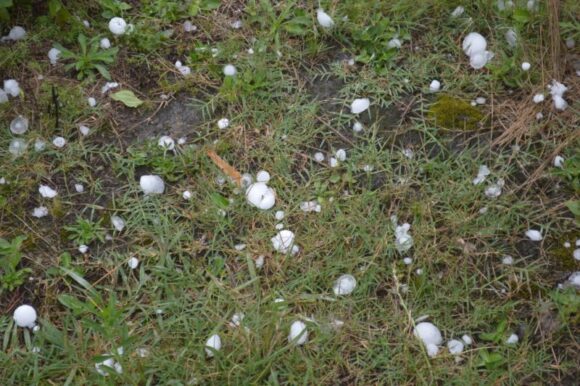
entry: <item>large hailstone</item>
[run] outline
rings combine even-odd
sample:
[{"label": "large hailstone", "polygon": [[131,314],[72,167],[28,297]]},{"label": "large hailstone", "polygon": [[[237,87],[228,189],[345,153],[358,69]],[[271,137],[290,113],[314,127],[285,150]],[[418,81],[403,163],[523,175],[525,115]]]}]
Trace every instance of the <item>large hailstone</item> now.
[{"label": "large hailstone", "polygon": [[461,340],[451,339],[447,344],[448,349],[451,355],[458,355],[462,353],[464,349],[464,344]]},{"label": "large hailstone", "polygon": [[409,233],[410,228],[410,224],[405,223],[399,226],[396,226],[395,231],[395,245],[397,250],[401,253],[405,252],[412,248],[414,242],[412,237]]},{"label": "large hailstone", "polygon": [[464,38],[462,47],[465,54],[470,57],[474,54],[480,52],[484,52],[487,47],[487,43],[485,38],[481,34],[474,32],[470,33]]},{"label": "large hailstone", "polygon": [[119,232],[120,232],[124,229],[125,225],[125,222],[120,216],[114,215],[111,218],[111,223],[115,229]]},{"label": "large hailstone", "polygon": [[48,56],[49,60],[52,65],[56,65],[61,55],[61,51],[59,49],[55,48],[51,48],[48,52]]},{"label": "large hailstone", "polygon": [[530,229],[526,231],[525,234],[531,241],[540,241],[544,238],[543,237],[540,231],[532,229]]},{"label": "large hailstone", "polygon": [[289,343],[297,345],[301,345],[305,344],[308,340],[308,332],[305,324],[301,321],[294,321],[290,328],[290,332],[288,338]]},{"label": "large hailstone", "polygon": [[334,23],[333,19],[322,9],[321,8],[317,10],[317,20],[320,25],[321,26],[328,29],[333,27]]},{"label": "large hailstone", "polygon": [[422,341],[426,348],[429,356],[433,357],[436,356],[439,350],[438,347],[443,341],[442,336],[440,331],[434,324],[427,322],[424,322],[417,324],[414,330],[414,335]]},{"label": "large hailstone", "polygon": [[165,187],[164,181],[159,176],[155,175],[144,175],[140,177],[140,186],[143,192],[147,195],[158,194],[163,194]]},{"label": "large hailstone", "polygon": [[293,254],[297,253],[299,250],[298,246],[294,245],[295,236],[293,232],[289,230],[281,230],[278,234],[271,239],[272,244],[274,249],[279,252],[285,254],[290,252]]},{"label": "large hailstone", "polygon": [[338,296],[343,295],[347,295],[351,294],[354,290],[357,284],[356,280],[353,275],[348,274],[344,274],[339,277],[334,284],[333,289],[334,294]]},{"label": "large hailstone", "polygon": [[46,185],[40,185],[39,190],[39,192],[43,198],[53,198],[57,196],[57,191],[53,189]]},{"label": "large hailstone", "polygon": [[15,79],[7,79],[9,80],[4,80],[4,88],[3,88],[5,92],[13,97],[17,97],[20,93],[20,89],[19,84]]},{"label": "large hailstone", "polygon": [[211,336],[210,336],[206,342],[205,347],[205,351],[208,357],[210,357],[210,358],[214,356],[214,351],[219,351],[221,348],[222,344],[220,336],[216,334],[215,334]]},{"label": "large hailstone", "polygon": [[123,18],[119,17],[113,17],[109,22],[109,30],[115,35],[119,36],[124,34],[127,30],[127,24],[125,20]]},{"label": "large hailstone", "polygon": [[10,124],[10,131],[14,134],[19,135],[23,134],[27,131],[29,126],[29,122],[28,119],[22,116],[18,116],[12,120]]},{"label": "large hailstone", "polygon": [[18,327],[29,328],[34,328],[37,317],[37,314],[35,310],[32,306],[28,305],[22,305],[15,309],[13,314],[13,318],[15,322]]},{"label": "large hailstone", "polygon": [[8,35],[8,39],[15,41],[21,40],[25,38],[26,34],[26,30],[23,27],[19,26],[14,26],[10,31]]},{"label": "large hailstone", "polygon": [[252,184],[247,188],[246,193],[246,197],[248,202],[252,205],[258,208],[263,210],[267,210],[271,208],[275,205],[275,193],[273,189],[267,186],[267,184],[263,182],[257,182]]},{"label": "large hailstone", "polygon": [[363,112],[369,108],[370,104],[370,100],[367,98],[360,98],[354,100],[351,105],[351,112],[354,114],[358,114]]}]

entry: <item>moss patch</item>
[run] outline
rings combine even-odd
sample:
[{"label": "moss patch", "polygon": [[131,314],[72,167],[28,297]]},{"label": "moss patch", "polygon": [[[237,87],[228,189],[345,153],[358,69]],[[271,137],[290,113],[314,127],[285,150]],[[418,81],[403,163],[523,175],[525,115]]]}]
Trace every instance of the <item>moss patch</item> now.
[{"label": "moss patch", "polygon": [[483,114],[469,103],[461,99],[447,95],[441,95],[430,108],[428,114],[429,118],[434,120],[436,126],[448,129],[475,130],[479,122],[483,121]]}]

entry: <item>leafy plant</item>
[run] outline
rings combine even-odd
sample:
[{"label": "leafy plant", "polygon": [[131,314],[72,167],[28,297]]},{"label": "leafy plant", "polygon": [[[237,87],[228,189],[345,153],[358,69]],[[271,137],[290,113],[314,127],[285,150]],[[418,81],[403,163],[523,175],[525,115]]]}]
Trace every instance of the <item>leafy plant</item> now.
[{"label": "leafy plant", "polygon": [[558,309],[559,316],[562,323],[566,325],[578,323],[580,322],[580,296],[576,292],[576,288],[570,287],[563,290],[556,290],[551,293],[550,296],[556,305]]},{"label": "leafy plant", "polygon": [[128,90],[121,90],[110,95],[111,99],[121,102],[128,107],[137,108],[144,102],[138,98],[132,91]]},{"label": "leafy plant", "polygon": [[0,20],[6,22],[10,20],[10,14],[8,10],[10,8],[13,6],[13,0],[0,0]]},{"label": "leafy plant", "polygon": [[369,25],[363,28],[355,28],[352,32],[352,42],[359,52],[356,58],[358,62],[369,63],[374,63],[376,67],[381,67],[392,60],[395,57],[398,50],[396,47],[389,47],[389,41],[399,35],[398,31],[391,23],[389,19],[378,14],[374,16]]},{"label": "leafy plant", "polygon": [[220,0],[192,0],[189,5],[188,10],[188,14],[192,17],[197,15],[201,11],[208,11],[213,10],[219,8],[220,4]]},{"label": "leafy plant", "polygon": [[74,241],[80,245],[84,244],[88,244],[94,241],[104,242],[105,236],[105,230],[101,224],[101,220],[94,222],[78,217],[75,225],[65,226],[65,230],[69,232],[68,239]]},{"label": "leafy plant", "polygon": [[117,0],[99,0],[99,4],[103,10],[101,14],[104,18],[109,19],[118,16],[122,15],[124,11],[130,10],[132,7],[131,5],[125,2]]},{"label": "leafy plant", "polygon": [[57,24],[61,25],[69,22],[72,18],[70,13],[64,6],[60,0],[50,0],[48,3],[49,15]]},{"label": "leafy plant", "polygon": [[74,62],[65,66],[66,70],[74,69],[78,72],[77,77],[80,80],[86,77],[94,77],[95,71],[99,72],[105,79],[110,80],[111,77],[106,65],[114,63],[118,51],[117,47],[106,49],[100,49],[100,37],[95,37],[89,40],[82,32],[78,37],[80,52],[77,53],[65,48],[61,45],[55,43],[55,47],[61,51],[61,58],[65,60],[73,60]]},{"label": "leafy plant", "polygon": [[12,291],[17,287],[23,284],[28,274],[32,272],[30,268],[18,269],[17,268],[22,258],[21,248],[23,241],[26,240],[26,236],[17,236],[10,242],[0,237],[0,269],[2,270],[2,274],[0,277],[0,293],[4,290]]},{"label": "leafy plant", "polygon": [[490,352],[486,349],[482,349],[480,352],[480,360],[477,367],[484,367],[489,370],[496,369],[505,363],[505,358],[501,353],[495,352]]}]

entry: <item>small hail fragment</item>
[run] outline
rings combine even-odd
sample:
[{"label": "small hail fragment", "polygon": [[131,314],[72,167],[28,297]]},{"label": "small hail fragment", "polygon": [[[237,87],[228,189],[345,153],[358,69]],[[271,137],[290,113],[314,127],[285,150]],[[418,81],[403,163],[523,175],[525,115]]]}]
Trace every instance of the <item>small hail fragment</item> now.
[{"label": "small hail fragment", "polygon": [[482,97],[477,97],[475,100],[476,104],[480,105],[484,105],[486,102],[486,98]]},{"label": "small hail fragment", "polygon": [[84,186],[82,184],[78,183],[77,183],[75,184],[74,185],[75,191],[78,193],[83,193],[84,191]]},{"label": "small hail fragment", "polygon": [[27,118],[22,116],[18,116],[12,120],[10,124],[10,130],[13,134],[17,135],[21,135],[23,134],[28,130],[29,126],[29,122]]},{"label": "small hail fragment", "polygon": [[545,97],[544,94],[540,93],[538,93],[533,96],[533,102],[537,104],[538,104],[544,101]]},{"label": "small hail fragment", "polygon": [[281,221],[285,216],[285,212],[280,210],[279,210],[275,212],[275,218],[276,220]]},{"label": "small hail fragment", "polygon": [[258,172],[256,176],[256,181],[265,183],[269,182],[270,178],[270,173],[264,170],[262,170]]},{"label": "small hail fragment", "polygon": [[257,182],[252,184],[247,188],[246,193],[246,198],[249,203],[253,206],[263,210],[267,210],[271,208],[275,205],[275,200],[276,196],[274,191],[272,188],[268,187],[266,183],[262,182]]},{"label": "small hail fragment", "polygon": [[320,7],[317,11],[317,20],[320,26],[324,28],[329,29],[333,27],[334,26],[334,22],[330,15],[329,15],[321,8]]},{"label": "small hail fragment", "polygon": [[187,76],[191,74],[191,68],[182,64],[181,61],[176,61],[175,66],[178,71],[184,76]]},{"label": "small hail fragment", "polygon": [[9,100],[8,95],[4,90],[0,88],[0,104],[7,103]]},{"label": "small hail fragment", "polygon": [[513,265],[514,261],[513,257],[509,255],[507,255],[502,258],[502,264],[507,265]]},{"label": "small hail fragment", "polygon": [[23,139],[19,138],[15,138],[10,142],[8,150],[10,154],[11,154],[15,157],[19,157],[19,156],[23,155],[27,148],[27,144],[26,143]]},{"label": "small hail fragment", "polygon": [[463,15],[464,11],[465,11],[464,7],[460,6],[457,6],[453,11],[451,14],[451,17],[458,17],[462,15]]},{"label": "small hail fragment", "polygon": [[163,136],[159,138],[158,142],[158,146],[159,146],[165,150],[169,151],[173,151],[175,148],[175,141],[169,136]]},{"label": "small hail fragment", "polygon": [[408,265],[412,264],[413,260],[411,257],[407,257],[403,258],[403,263],[406,265]]},{"label": "small hail fragment", "polygon": [[436,80],[432,80],[432,81],[429,86],[429,90],[434,93],[440,91],[441,85],[440,81]]},{"label": "small hail fragment", "polygon": [[297,345],[302,345],[308,342],[308,331],[306,325],[301,321],[294,321],[291,325],[288,340],[289,343]]},{"label": "small hail fragment", "polygon": [[101,92],[103,95],[105,94],[109,91],[118,87],[119,87],[119,83],[117,82],[108,82],[101,88]]},{"label": "small hail fragment", "polygon": [[572,49],[575,47],[575,39],[571,37],[568,37],[565,42],[567,47],[567,48]]},{"label": "small hail fragment", "polygon": [[52,142],[55,147],[59,148],[63,148],[66,144],[66,139],[60,136],[56,136],[53,140]]},{"label": "small hail fragment", "polygon": [[114,215],[111,218],[111,223],[113,227],[114,227],[116,231],[121,232],[125,227],[125,222],[120,216]]},{"label": "small hail fragment", "polygon": [[13,317],[15,323],[18,327],[25,328],[34,328],[36,323],[37,315],[36,310],[32,306],[28,305],[21,305],[14,310]]},{"label": "small hail fragment", "polygon": [[214,334],[208,338],[205,344],[205,349],[206,355],[210,358],[214,357],[215,353],[221,349],[222,344],[220,336],[218,334]]},{"label": "small hail fragment", "polygon": [[137,268],[139,264],[139,262],[138,258],[137,258],[133,256],[133,257],[130,258],[127,263],[129,267],[129,268],[133,270]]},{"label": "small hail fragment", "polygon": [[120,36],[126,33],[128,29],[128,26],[126,22],[123,18],[119,17],[113,17],[109,22],[108,26],[110,31],[115,35]]},{"label": "small hail fragment", "polygon": [[410,227],[410,223],[404,223],[404,224],[396,226],[395,231],[395,246],[397,250],[401,253],[406,252],[412,248],[414,242],[412,237],[409,233]]},{"label": "small hail fragment", "polygon": [[346,160],[347,156],[346,151],[343,149],[338,149],[335,153],[335,157],[338,161],[343,162]]},{"label": "small hail fragment", "polygon": [[525,71],[529,71],[531,67],[531,64],[528,62],[523,62],[521,65],[522,70]]},{"label": "small hail fragment", "polygon": [[230,327],[240,327],[245,317],[245,314],[241,312],[236,312],[238,313],[234,313],[231,319],[231,322],[229,323]]},{"label": "small hail fragment", "polygon": [[555,80],[553,80],[551,85],[548,86],[551,95],[554,103],[554,107],[558,110],[564,110],[568,107],[568,103],[566,101],[563,97],[564,93],[569,89],[565,85]]},{"label": "small hail fragment", "polygon": [[228,128],[230,124],[230,122],[228,118],[221,118],[217,123],[219,129],[223,130],[224,129]]},{"label": "small hail fragment", "polygon": [[519,336],[514,333],[513,333],[506,339],[505,343],[509,345],[514,345],[518,343],[519,341]]},{"label": "small hail fragment", "polygon": [[185,190],[182,194],[182,198],[185,200],[190,200],[192,196],[191,192],[189,190]]},{"label": "small hail fragment", "polygon": [[56,65],[61,56],[61,52],[59,49],[55,48],[51,48],[48,52],[48,56],[49,60],[52,65]]},{"label": "small hail fragment", "polygon": [[281,230],[285,228],[285,225],[283,223],[279,223],[275,225],[275,229],[277,230]]},{"label": "small hail fragment", "polygon": [[434,324],[427,322],[421,322],[415,326],[414,331],[414,335],[421,340],[425,347],[429,356],[434,357],[438,354],[439,350],[439,346],[443,341],[442,336],[440,331]]},{"label": "small hail fragment", "polygon": [[37,218],[41,218],[47,216],[49,213],[48,208],[44,206],[40,206],[33,209],[32,216]]},{"label": "small hail fragment", "polygon": [[580,248],[578,248],[573,251],[573,258],[578,261],[580,261]]},{"label": "small hail fragment", "polygon": [[352,128],[354,132],[358,132],[356,133],[363,131],[364,128],[361,122],[355,121]]},{"label": "small hail fragment", "polygon": [[91,97],[87,98],[87,101],[90,107],[95,107],[97,103],[95,98]]},{"label": "small hail fragment", "polygon": [[109,49],[111,47],[111,43],[109,39],[107,38],[102,38],[99,43],[101,49]]},{"label": "small hail fragment", "polygon": [[178,145],[182,145],[186,144],[187,138],[185,137],[180,137],[177,142]]},{"label": "small hail fragment", "polygon": [[495,184],[492,184],[487,187],[484,192],[486,196],[492,198],[496,198],[500,196],[502,192],[502,189],[505,184],[505,182],[503,179],[499,179]]},{"label": "small hail fragment", "polygon": [[544,118],[544,116],[542,112],[538,112],[535,116],[536,120],[538,121]]},{"label": "small hail fragment", "polygon": [[109,376],[109,372],[106,368],[114,370],[117,374],[121,374],[123,371],[121,364],[117,362],[112,358],[109,358],[95,364],[95,368],[98,373],[102,376]]},{"label": "small hail fragment", "polygon": [[367,98],[358,98],[360,99],[355,99],[351,104],[351,113],[355,114],[359,114],[363,112],[369,108],[370,104],[370,100]]},{"label": "small hail fragment", "polygon": [[255,265],[257,269],[262,269],[265,261],[265,256],[263,255],[259,255],[255,260]]},{"label": "small hail fragment", "polygon": [[554,158],[553,163],[554,167],[562,168],[564,167],[564,163],[565,161],[564,157],[558,155]]},{"label": "small hail fragment", "polygon": [[534,241],[540,241],[544,238],[543,237],[540,231],[533,229],[529,229],[525,232],[526,238],[527,236],[529,240]]},{"label": "small hail fragment", "polygon": [[372,172],[374,170],[374,166],[369,164],[365,164],[362,168],[363,171],[366,172]]},{"label": "small hail fragment", "polygon": [[348,295],[352,293],[355,289],[357,282],[353,275],[348,274],[344,274],[339,277],[335,282],[333,286],[333,291],[336,296]]},{"label": "small hail fragment", "polygon": [[473,340],[471,336],[467,335],[463,335],[461,339],[462,339],[466,346],[467,345],[471,345],[473,342]]},{"label": "small hail fragment", "polygon": [[300,203],[300,209],[304,212],[320,212],[321,210],[321,205],[316,201],[308,201]]},{"label": "small hail fragment", "polygon": [[197,30],[197,26],[193,25],[191,21],[188,20],[183,23],[183,28],[185,32],[194,32]]},{"label": "small hail fragment", "polygon": [[26,31],[23,27],[19,26],[15,26],[8,32],[10,33],[6,36],[7,40],[17,41],[20,40],[24,39],[26,36]]},{"label": "small hail fragment", "polygon": [[389,41],[387,44],[387,48],[390,49],[394,48],[399,49],[401,48],[402,44],[402,43],[399,38],[394,38],[390,40]]},{"label": "small hail fragment", "polygon": [[329,160],[329,166],[332,168],[334,168],[338,166],[338,160],[334,157],[330,157]]},{"label": "small hail fragment", "polygon": [[162,194],[165,189],[165,185],[163,180],[159,176],[155,175],[144,175],[140,177],[140,186],[142,191],[147,195]]},{"label": "small hail fragment", "polygon": [[242,243],[234,245],[234,249],[237,251],[242,251],[246,248],[246,244]]},{"label": "small hail fragment", "polygon": [[43,198],[53,198],[57,196],[57,191],[53,189],[46,185],[40,185],[39,190],[38,190],[40,194]]},{"label": "small hail fragment", "polygon": [[271,242],[274,249],[278,252],[285,254],[290,253],[293,255],[299,252],[299,247],[294,244],[295,236],[293,232],[289,230],[281,230],[277,235],[271,238]]},{"label": "small hail fragment", "polygon": [[464,348],[464,342],[461,341],[456,339],[451,339],[453,340],[448,341],[447,346],[448,349],[450,354],[455,355],[459,355],[463,352]]},{"label": "small hail fragment", "polygon": [[82,254],[84,254],[88,252],[89,248],[87,245],[86,245],[83,244],[78,247],[78,251]]},{"label": "small hail fragment", "polygon": [[41,140],[42,139],[37,139],[35,142],[34,147],[35,151],[39,152],[44,150],[46,146],[46,145],[45,141]]},{"label": "small hail fragment", "polygon": [[13,97],[17,97],[20,94],[21,90],[18,82],[14,79],[7,79],[9,80],[4,80],[4,89],[3,87],[4,92],[8,94]]},{"label": "small hail fragment", "polygon": [[480,165],[477,176],[472,180],[473,185],[478,185],[485,181],[486,177],[491,173],[489,169],[486,165]]},{"label": "small hail fragment", "polygon": [[314,155],[314,160],[319,163],[324,161],[325,157],[323,153],[321,152],[316,152]]},{"label": "small hail fragment", "polygon": [[510,28],[510,29],[507,30],[505,34],[505,38],[509,46],[513,48],[514,47],[516,46],[517,42],[517,36],[516,31]]},{"label": "small hail fragment", "polygon": [[231,64],[228,64],[224,66],[223,71],[224,75],[227,76],[233,77],[234,76],[237,74],[237,70],[235,66]]}]

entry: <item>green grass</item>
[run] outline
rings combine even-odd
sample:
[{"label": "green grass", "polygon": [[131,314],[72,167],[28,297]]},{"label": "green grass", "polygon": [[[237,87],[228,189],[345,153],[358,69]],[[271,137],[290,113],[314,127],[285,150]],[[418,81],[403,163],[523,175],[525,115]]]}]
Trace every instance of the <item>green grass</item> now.
[{"label": "green grass", "polygon": [[[26,283],[0,293],[0,378],[6,384],[142,384],[146,385],[237,384],[565,384],[577,378],[578,290],[557,288],[580,265],[561,244],[580,238],[577,220],[564,203],[578,199],[578,171],[572,160],[558,173],[551,165],[555,153],[572,159],[580,144],[572,129],[578,125],[577,76],[569,70],[561,81],[569,86],[567,111],[552,113],[550,97],[533,112],[544,111],[544,121],[529,120],[526,135],[503,146],[490,146],[551,79],[547,9],[528,14],[522,1],[517,12],[500,12],[487,1],[472,1],[461,18],[449,18],[458,1],[381,1],[321,2],[338,24],[329,32],[316,25],[315,6],[305,1],[249,1],[239,14],[236,2],[223,1],[217,10],[204,0],[193,17],[178,1],[149,0],[119,13],[136,27],[135,34],[112,39],[103,12],[119,5],[112,1],[65,3],[71,18],[36,9],[27,1],[10,9],[11,25],[23,25],[29,33],[24,41],[0,45],[0,74],[19,81],[24,94],[0,106],[0,120],[7,129],[0,131],[0,174],[8,183],[0,186],[0,237],[9,241],[24,235],[18,269],[31,269]],[[108,37],[119,50],[115,63],[106,66],[114,80],[146,102],[133,111],[99,93],[105,80],[98,75],[79,81],[75,70],[65,71],[66,60],[52,67],[46,55],[54,43],[74,48],[79,35]],[[442,128],[430,119],[429,110],[437,98],[427,90],[432,79],[441,80],[444,94],[467,101],[486,96],[481,125],[471,131]],[[262,212],[248,204],[241,190],[229,182],[217,183],[224,176],[205,153],[211,148],[243,174],[269,170],[277,199],[274,209]],[[201,117],[201,123],[187,129],[187,143],[167,152],[157,146],[157,138],[175,130],[162,125],[153,130],[143,120],[156,114],[161,103],[180,104]],[[441,329],[445,342],[468,333],[475,341],[456,359],[444,348],[432,359],[413,335],[414,320],[424,315]],[[462,37],[475,30],[485,35],[496,58],[485,70],[473,71],[461,49]],[[12,135],[6,127],[17,113],[31,120],[26,155],[15,159],[7,151]],[[270,241],[279,222],[294,232],[301,252],[293,256],[274,253]],[[391,215],[410,223],[415,247],[405,255],[397,253]],[[19,304],[32,304],[39,313],[39,332],[15,327],[11,314]],[[159,174],[167,184],[164,195],[144,197],[139,188],[140,175]],[[356,118],[365,124],[364,132],[353,134],[349,103],[360,96],[372,99],[371,109]],[[335,297],[331,291],[335,279],[347,272],[357,277],[357,287],[351,296]],[[290,324],[302,319],[309,328],[309,342],[299,348],[287,343]],[[579,7],[568,1],[561,10],[562,40],[579,34],[571,22]],[[329,155],[346,148],[348,159],[335,168],[313,161],[315,151]],[[110,355],[123,366],[123,374],[98,375],[94,365]],[[204,341],[216,332],[224,344],[211,360],[205,355]],[[497,199],[485,197],[484,188],[501,177],[507,183]],[[521,45],[510,49],[503,36],[508,27],[517,30]],[[524,240],[527,228],[541,229],[546,238],[538,244]],[[481,186],[471,184],[482,163],[493,172]],[[59,190],[54,200],[42,199],[38,193],[40,183]],[[302,213],[300,202],[319,200],[321,213]],[[221,68],[228,63],[236,64],[239,76],[225,82]],[[176,59],[191,67],[192,75],[184,79],[173,69]],[[384,44],[399,35],[403,48],[385,53]],[[127,222],[123,232],[115,231],[109,219],[116,214]],[[50,210],[47,218],[33,218],[32,209],[43,204]],[[235,312],[246,314],[240,329],[228,325]],[[59,134],[69,141],[63,149],[52,147],[51,140]],[[57,88],[60,102],[58,127],[51,91]],[[232,122],[228,130],[218,130],[216,121],[226,116]],[[189,19],[199,30],[186,34],[180,25]],[[512,347],[503,343],[515,331],[521,341]],[[48,142],[43,152],[32,150],[38,137]],[[133,255],[141,261],[134,271],[126,263]],[[90,136],[80,136],[78,124],[90,126]],[[514,266],[500,264],[505,254],[514,256]],[[533,65],[527,74],[519,69],[524,59]],[[239,17],[244,23],[238,31],[229,25]],[[260,254],[266,257],[262,270],[254,264]],[[98,98],[97,108],[87,106],[88,96]],[[82,243],[90,243],[87,255],[77,251]],[[286,211],[283,221],[273,217],[276,210]],[[83,183],[86,192],[76,193],[74,183]],[[414,158],[404,157],[404,148],[413,148]],[[136,353],[145,347],[151,354],[142,358]],[[184,189],[192,193],[191,200],[182,199]],[[92,25],[88,30],[79,21],[86,18]],[[152,133],[153,139],[139,140],[143,133]],[[345,322],[341,328],[332,325],[335,318]],[[412,265],[402,263],[405,256],[413,257]],[[345,62],[356,57],[355,67]]]}]

